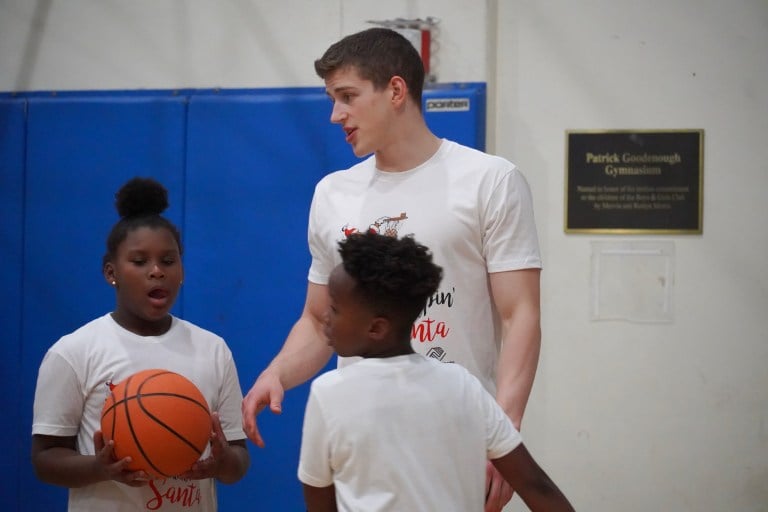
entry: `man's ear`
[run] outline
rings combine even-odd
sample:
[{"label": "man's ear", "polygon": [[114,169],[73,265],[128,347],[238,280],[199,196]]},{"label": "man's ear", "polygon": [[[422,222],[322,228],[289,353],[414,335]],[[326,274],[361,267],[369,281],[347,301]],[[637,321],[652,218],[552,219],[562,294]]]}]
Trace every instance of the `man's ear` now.
[{"label": "man's ear", "polygon": [[392,327],[391,323],[389,319],[385,317],[378,316],[373,318],[369,327],[368,334],[369,338],[378,341],[384,339],[388,336],[390,332]]},{"label": "man's ear", "polygon": [[394,106],[399,107],[406,103],[408,95],[408,87],[405,81],[402,77],[395,75],[390,79],[389,86],[392,95],[391,100]]}]

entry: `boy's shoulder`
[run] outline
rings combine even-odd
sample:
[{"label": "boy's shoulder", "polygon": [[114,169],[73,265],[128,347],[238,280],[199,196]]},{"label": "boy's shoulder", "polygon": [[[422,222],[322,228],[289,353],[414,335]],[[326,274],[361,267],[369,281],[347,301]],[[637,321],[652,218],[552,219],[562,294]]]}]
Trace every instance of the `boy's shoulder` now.
[{"label": "boy's shoulder", "polygon": [[317,389],[329,389],[340,385],[348,386],[358,380],[365,380],[374,375],[383,376],[388,376],[396,372],[406,372],[422,374],[433,373],[435,377],[449,381],[453,380],[458,381],[466,380],[475,381],[482,387],[479,380],[475,377],[463,366],[457,363],[445,363],[418,353],[414,353],[410,355],[384,359],[373,358],[361,360],[326,372],[317,376],[312,382],[311,386]]}]

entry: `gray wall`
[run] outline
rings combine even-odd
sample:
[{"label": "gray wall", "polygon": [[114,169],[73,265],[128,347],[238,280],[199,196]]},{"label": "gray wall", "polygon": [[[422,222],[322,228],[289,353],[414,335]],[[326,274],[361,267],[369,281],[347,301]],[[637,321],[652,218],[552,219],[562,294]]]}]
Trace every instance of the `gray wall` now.
[{"label": "gray wall", "polygon": [[[533,190],[545,265],[543,276],[543,348],[539,371],[522,429],[530,449],[580,510],[759,511],[768,508],[768,321],[768,273],[766,269],[768,161],[768,4],[763,0],[582,1],[466,0],[226,1],[0,0],[0,91],[27,90],[317,86],[311,63],[337,37],[366,27],[366,20],[433,16],[440,19],[435,70],[440,81],[487,81],[490,89],[488,148],[514,161],[525,171]],[[703,234],[699,235],[579,235],[563,233],[565,131],[571,129],[679,129],[705,129]],[[672,322],[593,321],[590,312],[593,242],[665,242],[673,244]],[[524,510],[517,498],[509,509]]]}]

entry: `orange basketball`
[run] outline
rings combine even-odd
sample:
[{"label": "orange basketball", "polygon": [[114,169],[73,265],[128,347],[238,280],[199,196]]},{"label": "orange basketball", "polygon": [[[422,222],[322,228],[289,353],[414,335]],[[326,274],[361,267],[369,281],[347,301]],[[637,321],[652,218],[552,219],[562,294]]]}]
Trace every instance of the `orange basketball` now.
[{"label": "orange basketball", "polygon": [[129,456],[133,459],[128,469],[145,471],[154,478],[163,478],[176,476],[190,469],[203,453],[209,440],[212,427],[210,412],[206,400],[194,383],[179,374],[161,369],[150,369],[135,373],[116,385],[111,386],[111,391],[105,402],[101,418],[101,427],[105,442],[114,439],[114,453],[117,459]]}]

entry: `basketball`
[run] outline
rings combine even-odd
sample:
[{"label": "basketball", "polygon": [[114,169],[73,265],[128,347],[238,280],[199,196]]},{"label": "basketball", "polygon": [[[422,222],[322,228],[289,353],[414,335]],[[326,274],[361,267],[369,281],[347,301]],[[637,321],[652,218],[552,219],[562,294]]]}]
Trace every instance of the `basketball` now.
[{"label": "basketball", "polygon": [[114,454],[117,460],[130,455],[132,461],[128,468],[133,471],[142,470],[154,478],[164,478],[173,477],[185,472],[199,459],[209,442],[212,426],[208,404],[196,385],[182,375],[164,369],[150,369],[137,372],[115,385],[110,384],[111,389],[103,408],[101,418],[101,427],[105,442],[114,440]]}]

